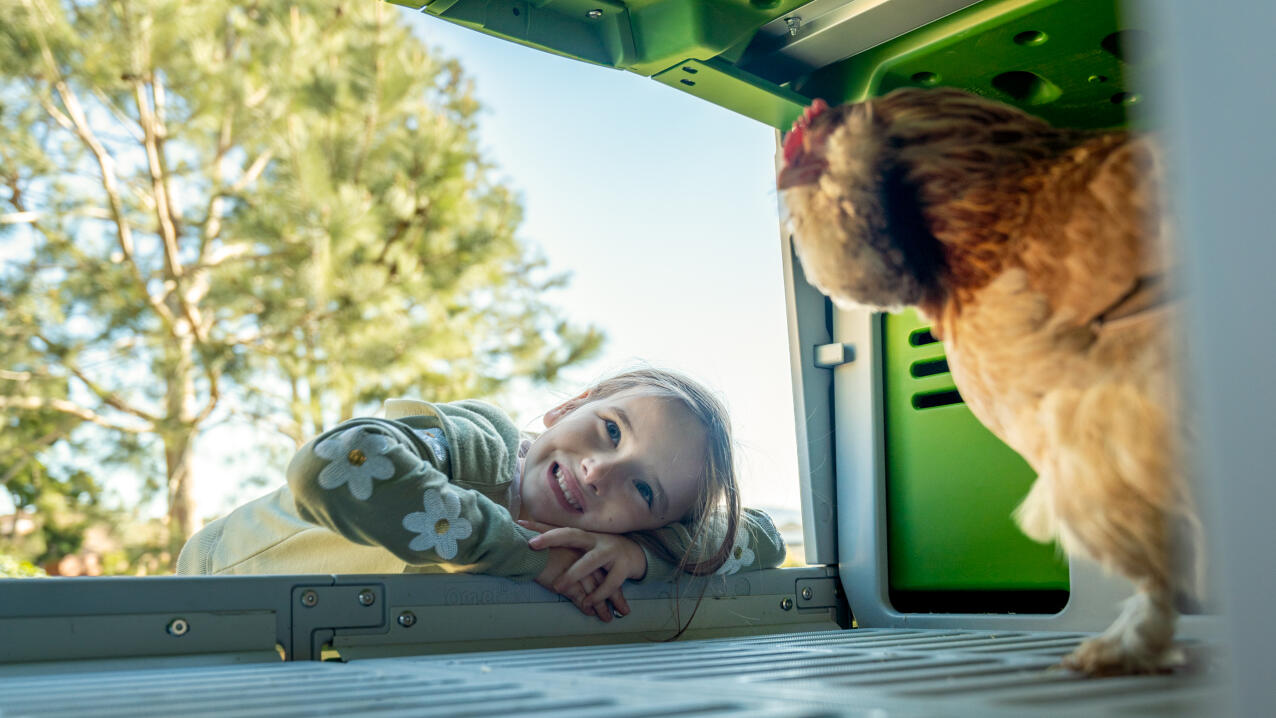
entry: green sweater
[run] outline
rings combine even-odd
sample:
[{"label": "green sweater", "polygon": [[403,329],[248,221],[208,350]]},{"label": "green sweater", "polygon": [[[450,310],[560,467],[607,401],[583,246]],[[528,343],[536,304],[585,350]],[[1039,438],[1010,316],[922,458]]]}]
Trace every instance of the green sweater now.
[{"label": "green sweater", "polygon": [[[485,573],[532,581],[545,566],[548,552],[532,550],[526,542],[536,534],[518,525],[511,516],[521,434],[505,414],[489,404],[471,400],[439,405],[406,399],[386,402],[386,419],[364,418],[350,420],[314,439],[295,455],[287,470],[287,485],[207,525],[185,544],[178,561],[178,574],[253,574],[447,572]],[[760,511],[744,510],[732,554],[720,572],[776,567],[784,560],[784,545],[768,516]],[[653,532],[658,541],[678,556],[686,552],[690,536],[684,526],[675,524]],[[646,550],[648,570],[643,582],[672,580],[677,568]]]}]

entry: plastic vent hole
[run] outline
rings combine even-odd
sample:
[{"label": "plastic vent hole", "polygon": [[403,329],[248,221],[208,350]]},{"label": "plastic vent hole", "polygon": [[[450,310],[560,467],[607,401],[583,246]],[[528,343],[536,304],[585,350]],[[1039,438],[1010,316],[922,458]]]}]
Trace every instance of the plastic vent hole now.
[{"label": "plastic vent hole", "polygon": [[1141,97],[1139,94],[1130,92],[1121,92],[1115,94],[1110,97],[1111,104],[1130,105],[1136,104],[1141,101]]},{"label": "plastic vent hole", "polygon": [[693,81],[685,78],[680,80],[681,84],[683,84],[690,87],[695,85],[696,83]]},{"label": "plastic vent hole", "polygon": [[945,358],[915,362],[910,367],[910,373],[915,378],[919,378],[947,373],[951,371]]},{"label": "plastic vent hole", "polygon": [[1105,83],[1109,80],[1106,76],[1098,74],[1093,74],[1095,75],[1090,75],[1087,79],[1088,82],[1092,84],[1100,84]]},{"label": "plastic vent hole", "polygon": [[516,7],[512,9],[512,14],[515,16],[519,16],[521,13],[520,9]]},{"label": "plastic vent hole", "polygon": [[1038,105],[1047,104],[1056,100],[1062,95],[1061,89],[1053,83],[1046,79],[1027,71],[1012,71],[997,75],[992,81],[992,86],[1019,101],[1031,105]]},{"label": "plastic vent hole", "polygon": [[914,408],[919,410],[964,403],[958,391],[954,390],[947,391],[913,395],[912,400],[912,404]]},{"label": "plastic vent hole", "polygon": [[909,336],[909,344],[913,346],[922,346],[939,342],[938,340],[929,329],[924,328],[912,331]]},{"label": "plastic vent hole", "polygon": [[1126,63],[1137,63],[1146,58],[1147,50],[1150,45],[1148,32],[1137,30],[1124,30],[1109,34],[1100,41],[1101,48]]},{"label": "plastic vent hole", "polygon": [[683,66],[681,69],[685,72],[689,74],[697,74],[698,70],[695,68],[687,66]]},{"label": "plastic vent hole", "polygon": [[1017,33],[1013,39],[1016,44],[1023,46],[1038,46],[1044,44],[1048,39],[1048,35],[1044,32],[1033,30]]},{"label": "plastic vent hole", "polygon": [[915,73],[911,76],[911,80],[916,84],[927,87],[934,86],[940,82],[941,78],[937,73],[923,71]]}]

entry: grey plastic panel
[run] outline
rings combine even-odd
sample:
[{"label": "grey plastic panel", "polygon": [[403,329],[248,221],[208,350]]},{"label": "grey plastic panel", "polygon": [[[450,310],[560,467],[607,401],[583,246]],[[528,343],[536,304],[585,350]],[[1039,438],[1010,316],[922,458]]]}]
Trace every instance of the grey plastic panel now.
[{"label": "grey plastic panel", "polygon": [[781,252],[783,259],[788,332],[803,522],[805,558],[808,564],[831,565],[838,562],[837,545],[838,518],[835,485],[835,456],[831,399],[833,382],[831,369],[817,368],[816,347],[829,344],[832,336],[826,314],[828,300],[808,283],[793,250],[791,237],[781,230]]},{"label": "grey plastic panel", "polygon": [[291,660],[319,659],[330,645],[347,657],[468,651],[500,648],[659,640],[670,637],[693,616],[687,637],[740,636],[763,632],[827,630],[849,623],[832,569],[810,567],[768,570],[673,584],[631,585],[624,588],[632,614],[606,624],[580,613],[569,601],[534,584],[481,575],[387,575],[61,579],[0,579],[0,666],[27,662],[224,654],[240,661],[247,655],[276,661],[276,648]]},{"label": "grey plastic panel", "polygon": [[864,51],[974,4],[979,0],[814,0],[761,27],[739,64],[742,69],[777,83],[787,83],[802,75]]},{"label": "grey plastic panel", "polygon": [[1106,575],[1091,563],[1075,560],[1070,563],[1070,598],[1062,612],[1048,615],[944,614],[901,613],[889,603],[884,452],[880,323],[870,311],[835,310],[833,341],[853,344],[859,349],[856,361],[833,369],[838,503],[842,523],[838,534],[840,575],[852,611],[861,627],[930,627],[1099,631],[1118,616],[1120,601],[1132,594],[1132,587],[1122,579]]},{"label": "grey plastic panel", "polygon": [[1150,6],[1148,16],[1167,50],[1168,71],[1159,88],[1175,158],[1172,211],[1180,228],[1182,260],[1179,267],[1188,295],[1186,319],[1193,369],[1189,386],[1196,388],[1192,410],[1201,431],[1200,492],[1212,520],[1214,595],[1231,621],[1227,637],[1236,691],[1233,715],[1267,717],[1276,712],[1276,624],[1272,608],[1276,589],[1276,559],[1272,513],[1276,503],[1276,474],[1272,451],[1275,428],[1276,384],[1271,377],[1276,359],[1276,335],[1269,316],[1276,303],[1272,192],[1276,184],[1276,139],[1272,131],[1276,97],[1270,81],[1253,82],[1248,72],[1276,65],[1276,48],[1270,38],[1276,23],[1276,5],[1268,0],[1243,0],[1216,4],[1185,0]]},{"label": "grey plastic panel", "polygon": [[350,714],[378,716],[645,716],[851,716],[866,718],[933,716],[1196,716],[1212,714],[1220,693],[1207,674],[1088,680],[1050,667],[1081,638],[1069,633],[882,630],[860,629],[736,639],[365,660],[352,662],[169,668],[160,666],[69,675],[0,676],[0,701],[5,715],[51,716],[92,714],[96,716],[283,716]]}]

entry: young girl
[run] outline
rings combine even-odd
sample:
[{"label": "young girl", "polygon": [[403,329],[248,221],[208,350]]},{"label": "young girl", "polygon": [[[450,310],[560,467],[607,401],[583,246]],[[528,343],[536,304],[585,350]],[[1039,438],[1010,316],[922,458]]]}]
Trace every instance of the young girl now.
[{"label": "young girl", "polygon": [[354,418],[317,437],[298,452],[287,469],[287,485],[207,525],[185,544],[178,561],[178,574],[237,574],[477,572],[535,581],[570,598],[583,612],[610,621],[609,599],[620,616],[629,612],[620,589],[624,581],[668,581],[683,572],[698,575],[775,567],[784,559],[784,545],[765,513],[740,509],[728,419],[723,405],[697,383],[672,371],[645,369],[613,376],[546,413],[544,433],[526,438],[500,409],[472,400],[437,405],[411,400],[386,401],[385,418]]}]

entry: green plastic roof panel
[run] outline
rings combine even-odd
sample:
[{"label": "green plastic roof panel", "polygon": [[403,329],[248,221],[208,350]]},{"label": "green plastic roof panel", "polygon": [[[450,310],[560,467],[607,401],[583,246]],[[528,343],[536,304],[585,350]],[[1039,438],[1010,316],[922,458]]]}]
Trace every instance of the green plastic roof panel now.
[{"label": "green plastic roof panel", "polygon": [[1114,0],[631,0],[433,0],[389,0],[482,32],[565,57],[637,73],[783,130],[788,128],[811,98],[820,97],[834,103],[864,99],[903,86],[957,86],[1017,105],[1060,125],[1106,128],[1126,123],[1126,108],[1141,98],[1129,85],[1131,72],[1149,60],[1136,53],[1149,45],[1138,28],[1130,26]]},{"label": "green plastic roof panel", "polygon": [[430,4],[408,0],[390,0],[511,41],[596,64],[623,69],[650,76],[689,59],[708,60],[753,37],[759,27],[804,4],[810,0],[633,0],[624,3],[611,0],[436,0]]}]

